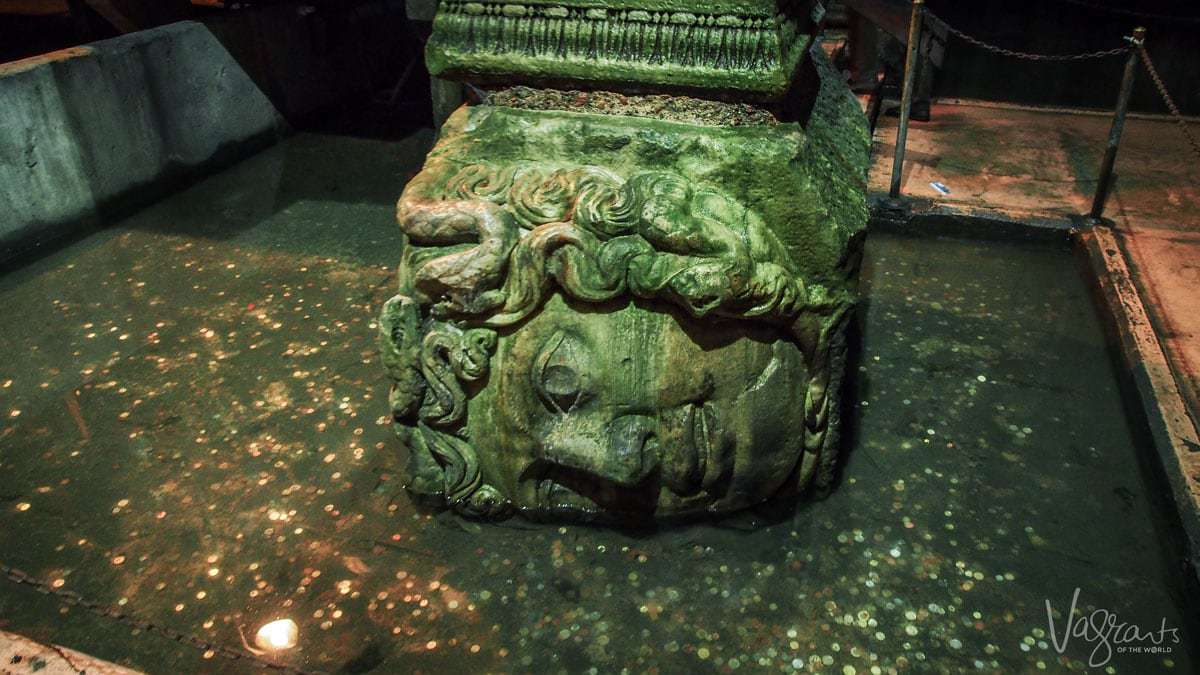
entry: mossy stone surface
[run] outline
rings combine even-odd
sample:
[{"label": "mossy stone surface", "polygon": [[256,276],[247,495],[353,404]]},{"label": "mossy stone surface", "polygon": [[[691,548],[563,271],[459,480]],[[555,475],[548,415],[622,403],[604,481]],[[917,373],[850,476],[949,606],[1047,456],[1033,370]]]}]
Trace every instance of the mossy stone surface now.
[{"label": "mossy stone surface", "polygon": [[432,170],[450,173],[470,163],[485,161],[495,164],[531,162],[599,165],[624,175],[647,170],[671,171],[699,184],[716,185],[758,216],[787,247],[798,275],[834,290],[854,290],[857,256],[867,217],[865,178],[868,162],[869,137],[856,101],[841,83],[825,80],[806,127],[796,123],[726,127],[672,122],[636,117],[562,111],[533,111],[497,106],[464,107],[452,116],[443,131],[444,140],[431,153],[440,161]]},{"label": "mossy stone surface", "polygon": [[830,482],[836,460],[848,317],[854,305],[866,218],[865,185],[869,139],[856,102],[816,48],[808,53],[811,105],[794,122],[720,101],[559,92],[517,92],[496,96],[490,104],[463,107],[451,116],[420,174],[410,182],[398,204],[398,220],[406,235],[398,294],[384,309],[379,328],[384,360],[394,384],[390,398],[397,431],[410,447],[410,491],[475,517],[496,518],[519,512],[532,517],[641,522],[728,512]]},{"label": "mossy stone surface", "polygon": [[486,84],[526,83],[541,86],[573,86],[643,92],[700,92],[712,98],[768,100],[781,99],[790,89],[811,38],[812,22],[807,3],[734,0],[706,3],[661,0],[606,2],[590,0],[563,2],[467,2],[447,0],[440,4],[425,56],[430,71],[434,76]]}]

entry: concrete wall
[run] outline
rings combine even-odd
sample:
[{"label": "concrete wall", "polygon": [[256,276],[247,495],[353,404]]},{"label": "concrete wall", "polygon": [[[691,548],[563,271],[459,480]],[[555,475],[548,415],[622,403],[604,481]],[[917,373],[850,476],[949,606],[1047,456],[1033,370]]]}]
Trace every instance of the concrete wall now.
[{"label": "concrete wall", "polygon": [[5,260],[80,226],[102,222],[105,216],[160,197],[181,181],[276,141],[287,130],[283,116],[204,24],[183,22],[0,66],[0,260]]}]

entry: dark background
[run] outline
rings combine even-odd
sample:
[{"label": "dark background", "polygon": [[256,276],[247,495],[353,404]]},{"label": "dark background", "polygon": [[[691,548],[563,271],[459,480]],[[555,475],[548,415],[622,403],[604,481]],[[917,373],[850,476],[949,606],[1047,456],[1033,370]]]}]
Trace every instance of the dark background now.
[{"label": "dark background", "polygon": [[[1147,29],[1146,47],[1177,104],[1187,113],[1200,113],[1200,0],[1125,1],[1108,0],[928,0],[929,10],[965,33],[1000,47],[1035,53],[1070,54],[1104,50],[1124,45],[1122,38],[1141,25]],[[1029,104],[1110,109],[1114,106],[1124,63],[1123,57],[1065,63],[1033,62],[992,54],[949,36],[944,65],[934,82],[934,96],[968,98]],[[1144,69],[1139,69],[1130,105],[1134,110],[1161,113],[1168,112]]]},{"label": "dark background", "polygon": [[[392,117],[413,125],[428,122],[422,111],[428,107],[427,74],[418,62],[399,90],[395,89],[410,62],[419,61],[421,28],[407,21],[404,0],[252,0],[245,2],[211,0],[108,0],[108,7],[122,8],[140,28],[185,18],[223,22],[229,34],[238,23],[252,24],[255,12],[293,10],[300,21],[320,24],[317,55],[326,54],[319,65],[322,79],[334,80],[342,91],[336,96],[344,106],[360,105],[362,95],[376,102],[383,93],[393,105],[402,97],[403,104]],[[1185,113],[1200,113],[1200,0],[928,0],[929,10],[960,30],[998,46],[1035,53],[1064,54],[1102,50],[1120,46],[1136,25],[1148,28],[1147,48],[1175,99]],[[945,60],[933,83],[935,97],[967,98],[1040,105],[1111,109],[1115,100],[1123,66],[1123,57],[1067,63],[1032,62],[991,54],[951,36],[947,40]],[[0,0],[0,63],[119,34],[120,30],[85,0]],[[1131,106],[1136,111],[1163,113],[1167,110],[1144,69],[1139,69]],[[73,15],[65,11],[70,2],[84,7]],[[308,66],[297,63],[292,69],[299,78]],[[878,0],[884,4],[907,5],[906,0]]]},{"label": "dark background", "polygon": [[[202,21],[295,129],[337,131],[340,125],[353,124],[358,133],[383,136],[401,134],[407,129],[432,126],[428,76],[423,66],[423,37],[419,28],[407,19],[405,0],[260,0],[231,2],[218,0],[74,0],[84,8],[69,13],[67,0],[0,0],[0,64],[119,35],[131,29],[146,29],[180,20]],[[112,11],[120,11],[123,28],[113,25]]]}]

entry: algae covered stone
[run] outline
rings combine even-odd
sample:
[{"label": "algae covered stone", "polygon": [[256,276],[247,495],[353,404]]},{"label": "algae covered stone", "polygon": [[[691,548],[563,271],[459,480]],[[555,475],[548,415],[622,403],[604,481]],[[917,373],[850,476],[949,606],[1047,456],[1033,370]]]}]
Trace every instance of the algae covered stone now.
[{"label": "algae covered stone", "polygon": [[520,2],[482,2],[442,0],[426,52],[430,71],[434,76],[485,83],[530,83],[542,86],[583,83],[592,87],[646,91],[700,91],[722,98],[779,98],[788,91],[812,36],[813,20],[809,3],[771,0],[717,0],[702,3],[683,0],[524,0]]},{"label": "algae covered stone", "polygon": [[[409,449],[410,492],[477,517],[529,516],[642,521],[728,512],[829,482],[837,455],[840,394],[846,354],[846,330],[855,299],[866,212],[864,189],[868,139],[857,104],[816,47],[796,57],[802,85],[792,86],[793,72],[783,75],[789,103],[771,107],[710,97],[635,93],[649,81],[633,71],[606,70],[597,77],[624,77],[622,91],[515,87],[496,92],[482,104],[463,107],[443,126],[440,140],[399,201],[397,216],[405,237],[398,293],[385,307],[379,324],[383,358],[393,383],[390,400],[396,427]],[[441,8],[493,21],[575,17],[666,25],[661,17],[699,3],[663,2],[528,3],[502,6],[447,2]],[[478,61],[463,73],[508,72],[514,81],[526,81],[523,65]],[[756,12],[775,3],[713,2],[705,16]],[[614,53],[622,67],[643,62],[633,47]],[[752,98],[763,91],[740,85],[722,92],[729,97]],[[726,73],[749,73],[722,56],[710,66]],[[686,69],[661,59],[653,65],[687,80]],[[585,79],[560,64],[552,68],[567,80]],[[567,50],[555,57],[576,64],[587,60]],[[791,19],[763,10],[776,29]],[[470,52],[462,34],[453,43]]]}]

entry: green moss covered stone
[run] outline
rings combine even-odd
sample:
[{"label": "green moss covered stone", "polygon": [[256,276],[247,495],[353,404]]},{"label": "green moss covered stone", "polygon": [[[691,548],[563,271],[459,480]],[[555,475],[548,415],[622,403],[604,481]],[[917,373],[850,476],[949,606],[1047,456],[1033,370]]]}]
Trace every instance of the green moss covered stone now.
[{"label": "green moss covered stone", "polygon": [[383,358],[393,381],[391,404],[398,431],[409,447],[411,491],[477,517],[529,516],[638,521],[727,512],[829,481],[837,452],[838,414],[848,318],[854,303],[866,212],[864,191],[868,138],[856,103],[816,49],[809,60],[817,76],[806,121],[783,122],[765,111],[715,101],[583,91],[507,90],[487,104],[462,108],[449,119],[423,170],[409,185],[398,203],[398,218],[407,239],[400,270],[400,293],[385,307],[380,324]]}]

